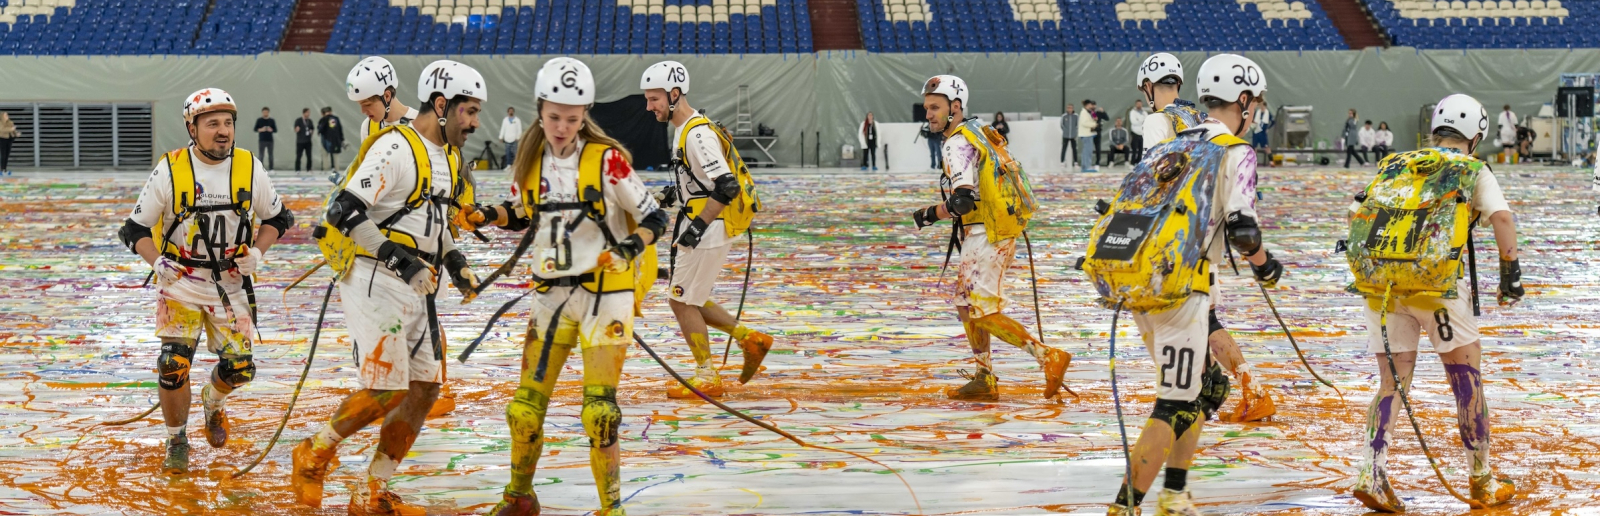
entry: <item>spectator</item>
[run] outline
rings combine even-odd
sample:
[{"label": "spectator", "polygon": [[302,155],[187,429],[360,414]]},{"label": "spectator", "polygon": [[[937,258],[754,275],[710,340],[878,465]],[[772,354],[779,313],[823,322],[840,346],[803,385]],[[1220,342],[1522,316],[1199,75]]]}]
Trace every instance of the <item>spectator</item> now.
[{"label": "spectator", "polygon": [[510,168],[514,160],[517,149],[517,144],[524,131],[521,120],[516,117],[514,108],[508,108],[507,112],[507,116],[502,123],[500,130],[499,137],[504,144],[504,158],[503,163],[506,168]]},{"label": "spectator", "polygon": [[942,168],[942,157],[941,148],[944,138],[942,134],[931,130],[929,124],[925,122],[919,132],[919,135],[926,140],[930,153],[931,164],[930,167],[937,170]]},{"label": "spectator", "polygon": [[1380,161],[1393,151],[1393,144],[1394,136],[1386,122],[1380,122],[1379,126],[1375,133],[1374,158],[1375,163]]},{"label": "spectator", "polygon": [[1264,104],[1259,105],[1254,115],[1252,145],[1257,150],[1258,164],[1272,165],[1272,160],[1269,136],[1269,131],[1273,123],[1273,119],[1269,111]]},{"label": "spectator", "polygon": [[1091,100],[1085,100],[1083,104],[1084,108],[1078,117],[1077,130],[1080,172],[1097,172],[1094,147],[1097,123],[1094,109],[1095,103]]},{"label": "spectator", "polygon": [[332,107],[325,107],[321,110],[322,118],[318,121],[317,128],[318,133],[321,138],[322,145],[327,154],[330,170],[337,171],[337,155],[342,149],[344,142],[342,127],[338,118],[332,114]]},{"label": "spectator", "polygon": [[259,142],[258,158],[266,164],[266,170],[274,170],[274,158],[275,154],[274,143],[275,134],[277,130],[275,120],[270,117],[270,108],[262,107],[261,116],[255,123],[255,130],[258,134]]},{"label": "spectator", "polygon": [[1517,131],[1518,135],[1517,142],[1517,151],[1519,159],[1531,157],[1532,153],[1531,147],[1536,138],[1536,132],[1527,126],[1518,126]]},{"label": "spectator", "polygon": [[995,130],[997,132],[1008,141],[1010,129],[1003,113],[1001,112],[996,112],[992,126]]},{"label": "spectator", "polygon": [[1349,109],[1349,116],[1346,121],[1343,132],[1343,139],[1346,152],[1346,160],[1344,167],[1348,169],[1352,158],[1354,158],[1360,165],[1364,166],[1367,164],[1364,157],[1358,152],[1357,147],[1359,144],[1359,124],[1357,121],[1357,111],[1354,109]]},{"label": "spectator", "polygon": [[312,153],[312,136],[315,130],[315,124],[310,117],[311,112],[310,108],[303,108],[301,117],[295,120],[294,127],[296,141],[295,156],[295,171],[301,170],[300,165],[302,153],[304,155],[307,171],[311,170],[314,164]]},{"label": "spectator", "polygon": [[1060,162],[1069,165],[1076,162],[1077,158],[1076,146],[1077,130],[1077,116],[1073,105],[1068,104],[1060,121],[1060,127],[1062,134],[1062,140]]},{"label": "spectator", "polygon": [[1128,162],[1131,158],[1130,138],[1128,130],[1124,128],[1124,118],[1116,118],[1114,127],[1110,132],[1111,147],[1107,157],[1107,166],[1111,165],[1118,154],[1122,155],[1124,163]]},{"label": "spectator", "polygon": [[1137,100],[1135,105],[1129,112],[1127,119],[1131,136],[1131,152],[1130,161],[1136,163],[1142,160],[1144,145],[1142,132],[1146,116],[1145,108],[1143,100]]},{"label": "spectator", "polygon": [[[1104,123],[1110,120],[1105,111],[1096,105],[1094,109],[1094,121],[1095,125],[1093,142],[1094,146],[1094,153],[1093,155],[1098,167],[1098,158],[1109,156],[1106,154],[1102,153],[1102,137],[1106,131]],[[1109,165],[1109,158],[1106,163]]]},{"label": "spectator", "polygon": [[7,175],[11,174],[9,167],[9,158],[12,146],[15,140],[19,136],[19,132],[15,124],[6,112],[0,111],[0,173]]},{"label": "spectator", "polygon": [[1511,110],[1508,104],[1503,106],[1503,111],[1498,115],[1499,135],[1498,139],[1505,155],[1506,162],[1509,163],[1514,161],[1513,157],[1516,153],[1517,127],[1519,122],[1517,117]]},{"label": "spectator", "polygon": [[[1372,122],[1368,119],[1359,131],[1359,142],[1364,156],[1368,151],[1372,151],[1376,146],[1376,133],[1372,126]],[[1375,157],[1372,162],[1376,163]]]},{"label": "spectator", "polygon": [[876,153],[879,139],[878,125],[875,120],[873,113],[868,112],[864,121],[857,131],[858,141],[863,152],[861,163],[861,170],[866,170],[870,166],[872,170],[877,171]]}]

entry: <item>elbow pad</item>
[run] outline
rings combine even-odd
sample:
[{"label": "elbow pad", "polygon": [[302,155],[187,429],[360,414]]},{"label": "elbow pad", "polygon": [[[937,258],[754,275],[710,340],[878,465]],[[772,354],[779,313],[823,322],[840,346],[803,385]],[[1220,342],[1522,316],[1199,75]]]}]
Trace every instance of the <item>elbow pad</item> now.
[{"label": "elbow pad", "polygon": [[325,218],[326,222],[347,236],[355,227],[368,220],[366,212],[368,206],[355,195],[347,191],[341,191],[329,206]]},{"label": "elbow pad", "polygon": [[948,212],[955,216],[962,216],[973,211],[976,206],[977,199],[975,191],[969,188],[958,188],[954,192],[946,201],[945,206]]},{"label": "elbow pad", "polygon": [[1230,243],[1242,256],[1249,257],[1259,252],[1262,243],[1260,229],[1254,218],[1237,211],[1228,214],[1225,221],[1227,237]]},{"label": "elbow pad", "polygon": [[733,174],[729,173],[716,178],[713,188],[709,194],[710,198],[724,205],[731,204],[731,202],[739,196],[741,189],[736,178]]},{"label": "elbow pad", "polygon": [[118,236],[121,241],[128,250],[136,253],[135,248],[136,244],[141,240],[148,238],[153,238],[151,229],[135,222],[131,219],[126,219],[123,226],[118,230]]},{"label": "elbow pad", "polygon": [[289,228],[293,226],[295,220],[292,211],[285,206],[283,206],[277,215],[262,222],[262,226],[270,226],[276,228],[281,236],[286,234]]},{"label": "elbow pad", "polygon": [[665,233],[668,222],[668,217],[665,210],[658,209],[645,216],[644,220],[639,223],[639,227],[649,230],[653,235],[651,241],[652,243],[658,240],[661,235]]}]

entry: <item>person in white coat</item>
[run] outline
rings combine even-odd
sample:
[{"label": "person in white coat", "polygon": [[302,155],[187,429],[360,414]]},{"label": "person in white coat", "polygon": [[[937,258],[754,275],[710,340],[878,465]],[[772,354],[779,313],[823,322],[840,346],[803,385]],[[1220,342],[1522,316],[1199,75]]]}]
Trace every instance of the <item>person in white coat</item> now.
[{"label": "person in white coat", "polygon": [[1127,126],[1131,135],[1131,140],[1132,154],[1130,158],[1130,163],[1137,163],[1142,159],[1144,146],[1143,135],[1143,128],[1147,114],[1144,102],[1143,100],[1137,100],[1135,105],[1129,112],[1127,118]]},{"label": "person in white coat", "polygon": [[520,119],[516,117],[514,108],[508,107],[506,117],[501,124],[498,137],[504,143],[504,164],[509,169],[515,160],[518,143],[524,131],[523,125]]},{"label": "person in white coat", "polygon": [[878,170],[876,156],[879,138],[878,125],[872,112],[868,112],[864,121],[857,129],[858,142],[864,154],[861,163],[861,170],[867,170],[869,165],[873,171]]},{"label": "person in white coat", "polygon": [[1503,106],[1503,110],[1498,116],[1498,139],[1508,161],[1516,154],[1517,128],[1519,121],[1516,115],[1511,111],[1511,107],[1508,104]]},{"label": "person in white coat", "polygon": [[1380,122],[1379,126],[1375,133],[1375,144],[1373,148],[1374,156],[1374,161],[1380,161],[1393,151],[1394,136],[1386,122]]},{"label": "person in white coat", "polygon": [[[1376,146],[1376,132],[1373,127],[1371,120],[1366,120],[1358,132],[1358,140],[1360,148],[1363,154],[1373,151]],[[1373,162],[1376,162],[1376,156],[1374,156]]]}]

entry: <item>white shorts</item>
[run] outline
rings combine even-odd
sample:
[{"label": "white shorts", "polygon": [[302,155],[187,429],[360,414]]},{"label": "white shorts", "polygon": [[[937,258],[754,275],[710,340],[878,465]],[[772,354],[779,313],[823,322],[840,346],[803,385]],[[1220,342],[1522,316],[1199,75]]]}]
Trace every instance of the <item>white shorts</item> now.
[{"label": "white shorts", "polygon": [[371,259],[357,259],[348,275],[340,283],[340,296],[349,333],[355,345],[361,383],[364,389],[383,390],[408,390],[412,381],[442,383],[442,350],[435,346],[429,333],[426,300],[400,279],[384,270],[373,271],[378,265]]},{"label": "white shorts", "polygon": [[670,298],[675,301],[693,306],[702,306],[709,300],[714,286],[726,262],[731,245],[725,245],[711,248],[702,247],[691,249],[679,248],[675,263],[670,286]]},{"label": "white shorts", "polygon": [[[581,350],[601,346],[627,346],[633,344],[634,295],[632,291],[616,292],[598,295],[579,287],[553,287],[546,292],[536,294],[530,323],[533,337],[527,346],[542,346],[550,329],[555,328],[552,344],[571,347],[577,344]],[[596,311],[596,297],[600,303]],[[524,367],[534,367],[532,363]]]},{"label": "white shorts", "polygon": [[164,339],[180,339],[197,343],[202,333],[207,336],[208,350],[221,356],[230,357],[246,357],[252,355],[252,345],[255,329],[250,313],[247,299],[243,291],[228,292],[233,317],[229,317],[228,308],[222,305],[196,304],[164,296],[158,297],[156,337]]},{"label": "white shorts", "polygon": [[[1457,288],[1461,295],[1455,299],[1445,299],[1429,296],[1414,296],[1399,300],[1395,309],[1387,318],[1387,330],[1390,349],[1395,353],[1414,352],[1419,350],[1420,337],[1425,328],[1433,353],[1446,353],[1480,340],[1480,333],[1477,319],[1472,312],[1469,286],[1464,283]],[[1370,306],[1375,302],[1363,308],[1369,330],[1367,351],[1375,354],[1384,352],[1383,336],[1380,330],[1380,314]]]},{"label": "white shorts", "polygon": [[1157,398],[1175,401],[1195,401],[1202,389],[1202,379],[1209,348],[1208,340],[1209,332],[1208,315],[1212,304],[1208,295],[1194,294],[1176,308],[1153,314],[1134,312],[1133,317],[1143,340],[1158,368]]},{"label": "white shorts", "polygon": [[958,307],[969,307],[971,319],[1000,313],[1008,303],[1003,290],[1004,276],[1014,261],[1016,252],[1016,239],[1009,239],[994,243],[990,242],[980,226],[969,232],[963,241],[957,268],[957,276],[951,298],[952,303]]}]

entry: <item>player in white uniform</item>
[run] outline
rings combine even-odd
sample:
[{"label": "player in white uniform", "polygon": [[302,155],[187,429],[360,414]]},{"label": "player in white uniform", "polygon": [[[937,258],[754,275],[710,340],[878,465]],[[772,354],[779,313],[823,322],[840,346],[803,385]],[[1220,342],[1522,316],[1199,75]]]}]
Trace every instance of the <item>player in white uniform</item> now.
[{"label": "player in white uniform", "polygon": [[[1396,395],[1390,359],[1409,393],[1422,332],[1425,327],[1433,351],[1438,354],[1456,401],[1459,433],[1465,447],[1469,470],[1471,498],[1488,506],[1503,504],[1516,494],[1511,481],[1495,477],[1489,463],[1490,435],[1489,415],[1481,373],[1482,354],[1478,324],[1468,292],[1473,292],[1465,276],[1457,281],[1459,296],[1453,299],[1418,295],[1391,300],[1395,307],[1388,315],[1386,327],[1390,356],[1384,351],[1382,315],[1369,304],[1363,306],[1369,335],[1367,351],[1374,354],[1382,384],[1368,410],[1360,472],[1352,494],[1369,508],[1380,512],[1405,512],[1404,502],[1393,491],[1386,474],[1387,450],[1394,437],[1394,419],[1402,407]],[[1479,169],[1471,203],[1472,209],[1492,227],[1499,254],[1501,272],[1498,297],[1499,305],[1510,307],[1524,297],[1514,216],[1488,164]],[[1458,94],[1441,99],[1430,122],[1433,146],[1441,151],[1471,155],[1486,136],[1487,116],[1481,104],[1470,96]],[[1360,207],[1360,202],[1350,205],[1352,216]]]},{"label": "player in white uniform", "polygon": [[[675,61],[665,61],[651,66],[643,74],[640,87],[644,90],[648,108],[660,122],[669,122],[670,148],[674,161],[674,184],[662,190],[663,205],[669,208],[681,198],[687,206],[680,212],[679,233],[673,253],[669,305],[673,311],[696,362],[695,374],[689,382],[708,396],[720,396],[725,392],[712,359],[707,326],[714,327],[739,342],[744,359],[739,382],[746,383],[756,374],[773,341],[769,335],[746,327],[710,298],[713,287],[722,270],[732,244],[720,215],[724,207],[740,195],[740,186],[726,158],[718,136],[704,117],[691,107],[686,97],[690,88],[690,77],[684,65]],[[697,398],[694,394],[673,380],[668,380],[668,398]],[[691,216],[690,202],[704,198],[704,210]]]},{"label": "player in white uniform", "polygon": [[[407,504],[387,489],[388,481],[416,438],[440,389],[442,351],[431,312],[439,265],[444,267],[457,288],[467,291],[478,283],[447,229],[448,207],[454,197],[450,158],[479,125],[478,113],[487,97],[487,86],[478,71],[454,61],[442,60],[429,64],[419,80],[418,97],[427,107],[414,129],[427,155],[415,156],[404,128],[381,135],[368,149],[343,190],[330,202],[326,221],[373,254],[358,256],[339,284],[345,317],[358,359],[361,389],[345,399],[322,430],[293,450],[292,486],[300,503],[320,507],[323,477],[339,442],[381,417],[384,421],[367,477],[352,490],[351,514],[417,513],[421,509]],[[428,189],[417,204],[406,206],[419,180],[418,159],[426,159],[432,171]],[[416,246],[399,243],[400,234]]]},{"label": "player in white uniform", "polygon": [[[1199,112],[1192,103],[1178,98],[1184,78],[1182,65],[1175,56],[1167,53],[1156,53],[1145,59],[1136,76],[1136,86],[1157,110],[1146,117],[1144,125],[1146,148],[1151,148],[1175,137],[1179,128],[1191,126],[1201,121]],[[1212,284],[1209,298],[1213,303],[1208,315],[1210,333],[1209,342],[1213,357],[1224,371],[1233,376],[1241,386],[1241,403],[1233,412],[1222,414],[1221,419],[1232,422],[1258,421],[1276,414],[1275,405],[1265,389],[1254,377],[1252,368],[1244,358],[1237,343],[1218,319],[1216,307],[1222,304],[1221,284]],[[1207,400],[1207,418],[1220,407],[1210,406]],[[1223,261],[1212,260],[1213,276]]]},{"label": "player in white uniform", "polygon": [[[1156,406],[1132,450],[1132,478],[1118,490],[1116,502],[1107,510],[1110,515],[1134,514],[1162,466],[1166,464],[1164,488],[1159,497],[1158,514],[1199,516],[1187,488],[1187,474],[1205,421],[1201,399],[1216,395],[1205,388],[1217,382],[1190,381],[1183,387],[1184,381],[1159,382]],[[1282,265],[1264,248],[1255,212],[1256,156],[1248,143],[1229,146],[1217,174],[1210,220],[1222,222],[1204,236],[1212,264],[1224,259],[1222,245],[1233,245],[1250,264],[1257,280],[1267,287],[1274,286],[1283,273]],[[1250,126],[1251,112],[1267,89],[1264,74],[1253,61],[1238,55],[1220,54],[1207,60],[1200,69],[1199,93],[1211,116],[1190,130],[1203,130],[1206,141],[1221,134],[1244,134]],[[1178,307],[1158,313],[1133,312],[1134,319],[1152,357],[1206,357],[1210,331],[1207,315],[1213,303],[1208,295],[1198,291]],[[1162,366],[1162,378],[1205,378],[1205,361],[1176,359]]]},{"label": "player in white uniform", "polygon": [[[366,119],[358,128],[359,137],[357,146],[378,130],[393,125],[408,125],[419,116],[419,112],[398,102],[398,74],[390,62],[383,57],[373,56],[364,59],[354,66],[347,75],[346,89],[349,100],[356,102],[360,111]],[[334,170],[329,179],[336,184],[342,183],[346,170]]]},{"label": "player in white uniform", "polygon": [[[293,223],[293,216],[276,193],[264,167],[247,152],[234,148],[235,101],[224,91],[209,87],[186,97],[183,114],[191,145],[165,154],[148,179],[118,238],[152,267],[160,296],[156,309],[157,335],[163,346],[158,362],[161,407],[169,436],[163,470],[170,474],[187,473],[189,448],[186,427],[191,399],[189,370],[202,332],[208,337],[208,349],[220,358],[202,392],[208,445],[221,448],[226,442],[229,426],[223,403],[228,394],[252,379],[255,371],[251,349],[256,334],[253,310],[245,292],[265,253]],[[235,172],[249,173],[249,187],[233,188]],[[174,167],[186,173],[174,174]]]}]

